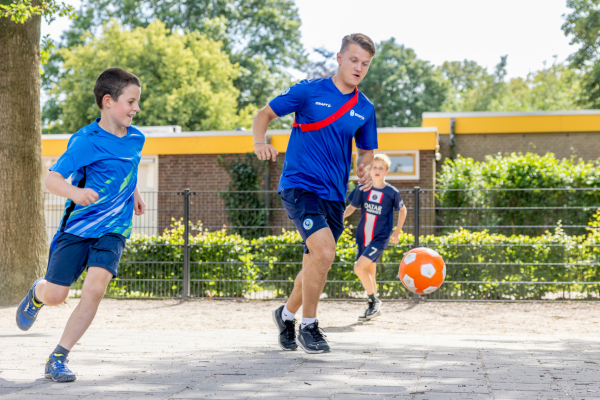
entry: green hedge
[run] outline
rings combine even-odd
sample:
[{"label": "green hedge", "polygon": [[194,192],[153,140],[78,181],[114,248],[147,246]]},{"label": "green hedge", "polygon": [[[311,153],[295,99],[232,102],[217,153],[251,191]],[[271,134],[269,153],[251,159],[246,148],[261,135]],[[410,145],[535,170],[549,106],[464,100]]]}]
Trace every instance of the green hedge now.
[{"label": "green hedge", "polygon": [[[519,228],[520,225],[535,226],[553,226],[559,223],[566,225],[587,225],[595,211],[600,205],[600,190],[530,190],[555,188],[588,189],[600,187],[600,164],[572,159],[558,160],[551,152],[543,156],[535,154],[512,153],[508,156],[487,156],[484,162],[476,162],[469,158],[458,157],[454,160],[447,159],[437,177],[436,200],[436,225],[448,227],[461,226],[476,226],[487,227],[500,233],[539,235],[544,231],[537,228]],[[585,234],[585,228],[570,228],[568,234]],[[437,233],[447,233],[455,228],[448,228]],[[495,226],[507,226],[511,228],[490,228]],[[564,207],[577,207],[570,210]],[[530,189],[520,191],[512,189]]]},{"label": "green hedge", "polygon": [[[437,250],[447,263],[447,283],[432,296],[438,298],[495,299],[542,298],[545,294],[556,292],[557,287],[543,282],[600,282],[598,267],[600,260],[600,211],[595,214],[586,234],[569,236],[559,227],[540,236],[514,235],[509,236],[485,231],[477,232],[461,229],[442,236],[421,236],[420,244]],[[243,297],[256,292],[267,293],[269,297],[287,297],[291,291],[293,279],[301,269],[302,253],[301,239],[297,232],[284,232],[280,235],[249,240],[224,230],[216,232],[202,232],[190,238],[191,281],[191,295],[206,297]],[[183,276],[183,227],[180,222],[175,222],[172,228],[160,235],[151,237],[133,236],[128,242],[119,267],[119,278],[112,282],[108,295],[117,296],[170,297],[180,295]],[[329,273],[325,295],[337,298],[354,298],[362,294],[362,287],[352,269],[357,251],[349,225],[339,240],[334,264]],[[378,268],[378,281],[387,281],[379,290],[385,298],[406,298],[409,294],[397,280],[398,266],[403,256],[412,246],[414,239],[410,234],[402,233],[399,244],[391,246],[384,253]],[[598,294],[598,286],[591,287],[580,284],[569,284],[569,290],[584,293],[591,291],[594,296]],[[537,282],[530,285],[517,285],[510,282]],[[485,283],[471,284],[451,283],[461,281]],[[505,282],[501,284],[486,284],[493,281]]]}]

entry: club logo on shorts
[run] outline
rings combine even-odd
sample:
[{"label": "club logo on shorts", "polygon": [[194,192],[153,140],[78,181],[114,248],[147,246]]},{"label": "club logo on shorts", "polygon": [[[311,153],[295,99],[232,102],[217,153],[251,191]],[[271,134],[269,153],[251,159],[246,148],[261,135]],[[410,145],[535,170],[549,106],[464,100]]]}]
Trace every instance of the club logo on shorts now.
[{"label": "club logo on shorts", "polygon": [[354,110],[351,110],[350,113],[351,116],[354,116],[355,113]]},{"label": "club logo on shorts", "polygon": [[282,96],[287,94],[290,90],[289,86],[288,88],[285,89],[281,94]]},{"label": "club logo on shorts", "polygon": [[304,229],[308,230],[312,229],[313,225],[313,220],[309,218],[308,218],[304,220],[303,225]]}]

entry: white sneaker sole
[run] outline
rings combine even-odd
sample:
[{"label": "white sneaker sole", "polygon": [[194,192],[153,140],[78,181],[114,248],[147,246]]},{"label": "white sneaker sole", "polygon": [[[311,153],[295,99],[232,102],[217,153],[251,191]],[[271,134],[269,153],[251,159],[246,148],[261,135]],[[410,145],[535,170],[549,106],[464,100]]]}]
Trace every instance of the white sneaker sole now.
[{"label": "white sneaker sole", "polygon": [[299,340],[297,337],[295,340],[297,345],[305,351],[306,353],[311,354],[316,354],[329,353],[330,351],[330,349],[324,350],[314,350],[308,349],[305,347],[303,345]]}]

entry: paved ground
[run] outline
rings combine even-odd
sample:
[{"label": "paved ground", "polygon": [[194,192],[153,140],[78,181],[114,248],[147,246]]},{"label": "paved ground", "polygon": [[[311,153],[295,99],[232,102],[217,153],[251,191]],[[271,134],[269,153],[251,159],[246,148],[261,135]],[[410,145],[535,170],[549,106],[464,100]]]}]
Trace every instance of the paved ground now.
[{"label": "paved ground", "polygon": [[[78,381],[68,384],[53,383],[42,378],[43,363],[60,336],[59,326],[77,301],[69,300],[69,305],[46,310],[31,333],[23,333],[10,324],[15,307],[0,308],[0,400],[15,399],[190,399],[199,398],[222,399],[433,399],[600,399],[600,344],[598,337],[599,304],[527,305],[502,304],[488,305],[427,303],[412,307],[405,303],[387,304],[385,315],[377,322],[358,324],[354,320],[364,305],[355,303],[327,303],[322,306],[322,315],[330,320],[328,336],[334,352],[324,355],[308,355],[301,352],[283,352],[276,346],[275,329],[267,312],[278,304],[266,302],[161,302],[107,301],[89,332],[73,350],[70,367],[78,373]],[[441,329],[464,313],[470,324],[454,324],[455,332]],[[499,315],[508,315],[501,333],[491,327]],[[544,327],[544,333],[525,329],[536,322]],[[214,322],[220,318],[241,323],[228,323],[219,328]],[[173,320],[169,327],[159,324],[160,317]],[[132,325],[122,321],[129,315],[138,322]],[[207,319],[213,321],[202,328],[201,321]],[[254,315],[256,309],[262,310],[262,314]],[[154,326],[146,321],[157,321]]]}]

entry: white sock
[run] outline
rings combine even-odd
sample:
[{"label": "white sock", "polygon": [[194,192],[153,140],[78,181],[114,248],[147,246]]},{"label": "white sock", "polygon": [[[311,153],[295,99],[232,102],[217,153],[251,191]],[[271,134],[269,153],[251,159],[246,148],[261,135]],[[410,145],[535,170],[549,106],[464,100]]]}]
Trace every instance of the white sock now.
[{"label": "white sock", "polygon": [[281,313],[282,319],[284,321],[289,321],[294,320],[295,314],[295,313],[290,312],[288,308],[287,307],[287,303]]},{"label": "white sock", "polygon": [[315,323],[317,319],[315,318],[304,318],[303,316],[301,326],[300,328],[302,329],[306,327],[308,325]]}]

